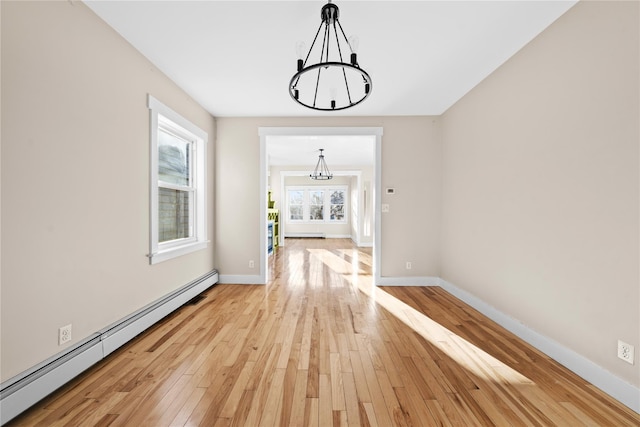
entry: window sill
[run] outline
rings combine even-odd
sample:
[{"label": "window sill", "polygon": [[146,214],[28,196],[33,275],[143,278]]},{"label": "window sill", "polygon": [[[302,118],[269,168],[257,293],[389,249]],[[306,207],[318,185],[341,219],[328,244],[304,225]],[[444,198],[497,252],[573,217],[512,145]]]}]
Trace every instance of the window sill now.
[{"label": "window sill", "polygon": [[151,265],[155,264],[171,259],[190,253],[203,249],[207,248],[209,241],[202,241],[200,242],[194,242],[187,244],[179,246],[161,250],[155,253],[149,255],[149,261]]}]

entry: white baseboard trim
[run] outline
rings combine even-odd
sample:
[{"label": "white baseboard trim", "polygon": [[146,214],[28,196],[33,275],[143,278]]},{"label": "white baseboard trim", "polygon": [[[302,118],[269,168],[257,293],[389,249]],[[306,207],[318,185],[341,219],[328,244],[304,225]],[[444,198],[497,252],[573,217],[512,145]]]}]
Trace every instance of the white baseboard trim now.
[{"label": "white baseboard trim", "polygon": [[325,233],[321,232],[288,232],[290,233],[285,233],[285,238],[324,238],[326,237]]},{"label": "white baseboard trim", "polygon": [[103,330],[99,331],[103,349],[103,357],[105,357],[139,334],[153,325],[219,281],[218,273],[214,271],[167,295],[163,298],[143,308],[132,315]]},{"label": "white baseboard trim", "polygon": [[422,276],[418,276],[416,277],[381,277],[377,278],[376,283],[377,286],[440,286],[440,278],[436,277]]},{"label": "white baseboard trim", "polygon": [[96,333],[79,343],[50,358],[0,385],[0,425],[3,425],[96,363],[105,358],[116,349],[195,297],[218,281],[218,272],[214,270],[197,279]]},{"label": "white baseboard trim", "polygon": [[636,412],[640,414],[640,388],[633,385],[623,380],[579,354],[569,349],[549,338],[531,329],[516,319],[505,314],[473,295],[440,278],[440,286],[449,293],[469,305],[545,354]]},{"label": "white baseboard trim", "polygon": [[102,359],[102,347],[98,335],[55,360],[18,382],[8,387],[3,388],[0,403],[0,425],[3,425],[39,401],[58,388],[71,380]]},{"label": "white baseboard trim", "polygon": [[261,276],[257,275],[220,275],[219,283],[228,284],[235,284],[258,285],[263,285],[265,284]]},{"label": "white baseboard trim", "polygon": [[327,234],[323,232],[291,232],[285,234],[285,238],[312,238],[333,239],[352,238],[351,234]]}]

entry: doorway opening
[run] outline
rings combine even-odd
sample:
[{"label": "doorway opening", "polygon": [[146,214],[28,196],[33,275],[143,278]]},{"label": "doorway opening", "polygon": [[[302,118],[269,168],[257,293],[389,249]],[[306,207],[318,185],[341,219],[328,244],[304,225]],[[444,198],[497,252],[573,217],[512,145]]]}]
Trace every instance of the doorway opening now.
[{"label": "doorway opening", "polygon": [[[288,189],[309,181],[309,174],[318,158],[319,148],[324,149],[325,158],[335,178],[328,181],[328,189],[342,186],[348,188],[348,219],[342,222],[349,228],[348,235],[356,244],[373,248],[373,274],[374,284],[378,282],[380,261],[379,256],[380,250],[381,148],[383,129],[378,127],[260,127],[259,131],[260,141],[260,243],[260,281],[266,284],[268,275],[269,237],[276,240],[276,245],[286,245],[285,235],[302,236],[309,232],[300,227],[305,221],[297,223],[288,221],[290,212],[286,212]],[[277,202],[279,213],[277,237],[269,233],[269,199],[272,195]],[[326,234],[339,229],[335,227],[312,233]],[[325,237],[344,237],[345,229],[336,234]]]}]

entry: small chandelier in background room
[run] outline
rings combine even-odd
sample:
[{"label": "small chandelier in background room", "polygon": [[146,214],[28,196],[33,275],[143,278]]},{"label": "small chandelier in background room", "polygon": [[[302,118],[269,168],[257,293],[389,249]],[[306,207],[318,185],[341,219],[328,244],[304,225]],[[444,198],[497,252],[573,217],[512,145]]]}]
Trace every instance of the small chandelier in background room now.
[{"label": "small chandelier in background room", "polygon": [[[357,56],[358,39],[354,36],[347,38],[339,20],[339,8],[330,1],[321,9],[321,17],[322,21],[309,50],[305,55],[305,44],[301,42],[295,47],[298,55],[297,71],[291,79],[289,85],[289,93],[294,100],[305,107],[321,111],[335,111],[350,108],[362,102],[370,95],[372,88],[372,82],[368,73],[358,65]],[[319,52],[319,63],[307,63],[312,55],[317,56]],[[316,43],[324,26],[322,42]],[[349,62],[344,62],[343,55],[349,55]]]},{"label": "small chandelier in background room", "polygon": [[325,149],[319,149],[320,153],[318,161],[314,171],[310,174],[310,178],[314,180],[329,180],[333,178],[333,174],[329,170],[324,159],[323,150]]}]

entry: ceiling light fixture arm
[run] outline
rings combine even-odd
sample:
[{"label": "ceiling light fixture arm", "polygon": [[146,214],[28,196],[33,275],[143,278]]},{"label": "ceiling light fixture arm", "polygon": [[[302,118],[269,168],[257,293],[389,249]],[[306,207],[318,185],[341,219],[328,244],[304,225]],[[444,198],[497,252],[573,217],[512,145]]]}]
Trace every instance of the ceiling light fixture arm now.
[{"label": "ceiling light fixture arm", "polygon": [[[344,68],[342,68],[342,72],[345,84],[348,99],[350,106],[352,103],[348,81],[346,76],[346,72]],[[334,21],[334,32],[337,41],[338,37],[337,29],[335,23],[336,21],[340,28],[344,38],[348,41],[343,29],[338,20]],[[339,42],[337,46],[339,54],[340,62],[344,62],[343,60],[341,48]],[[357,67],[357,63],[353,63],[353,60],[351,64]],[[351,58],[353,59],[355,54],[353,52]],[[335,100],[332,106],[335,107]]]}]

